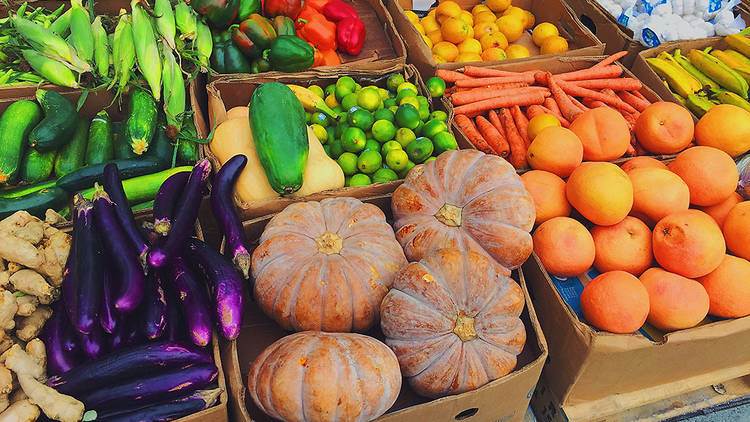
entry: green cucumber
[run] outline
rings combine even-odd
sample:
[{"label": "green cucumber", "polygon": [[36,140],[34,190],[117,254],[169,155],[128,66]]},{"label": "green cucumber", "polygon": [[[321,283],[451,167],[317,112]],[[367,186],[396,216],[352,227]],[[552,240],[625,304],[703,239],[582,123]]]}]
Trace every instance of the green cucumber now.
[{"label": "green cucumber", "polygon": [[88,143],[86,148],[85,161],[86,165],[94,164],[98,164],[114,159],[113,136],[112,123],[106,110],[100,110],[92,120],[89,128],[88,139]]},{"label": "green cucumber", "polygon": [[301,188],[308,155],[308,142],[304,108],[289,87],[281,83],[275,82],[262,83],[254,92],[249,105],[250,111],[249,119],[259,160],[273,189],[280,194],[287,195],[294,193]]},{"label": "green cucumber", "polygon": [[133,205],[131,208],[131,212],[135,212],[153,209],[154,201],[155,200],[152,200],[148,201]]},{"label": "green cucumber", "polygon": [[31,185],[27,185],[19,186],[12,188],[0,190],[0,198],[18,198],[26,195],[32,193],[39,191],[43,189],[52,187],[56,185],[56,180],[48,180]]},{"label": "green cucumber", "polygon": [[109,163],[116,163],[121,177],[124,179],[162,171],[170,166],[168,164],[152,158],[138,158],[132,159],[113,160],[107,163],[85,166],[57,180],[57,186],[72,194],[81,190],[93,187],[95,182],[101,183],[105,165]]},{"label": "green cucumber", "polygon": [[36,92],[36,97],[44,112],[45,117],[41,121],[30,133],[28,137],[28,142],[31,147],[35,148],[41,152],[47,152],[56,149],[69,142],[75,130],[78,116],[74,105],[67,99],[57,92],[38,89]]},{"label": "green cucumber", "polygon": [[77,118],[78,124],[70,142],[60,149],[55,159],[54,168],[56,177],[62,177],[84,166],[88,137],[88,124],[83,118]]},{"label": "green cucumber", "polygon": [[130,97],[130,114],[126,123],[127,128],[126,132],[131,149],[137,155],[141,155],[148,150],[150,144],[155,132],[158,114],[157,105],[152,95],[147,91],[140,89],[135,89]]},{"label": "green cucumber", "polygon": [[66,205],[68,198],[68,194],[63,190],[54,186],[52,187],[43,189],[27,195],[15,198],[0,198],[0,219],[4,218],[20,210],[24,210],[37,217],[43,218],[47,209],[60,209]]},{"label": "green cucumber", "polygon": [[183,164],[190,164],[194,163],[199,160],[198,147],[199,149],[198,143],[194,142],[190,140],[181,139],[178,144],[178,148],[177,161]]},{"label": "green cucumber", "polygon": [[[152,200],[154,199],[160,187],[168,177],[176,173],[183,172],[190,172],[192,169],[191,165],[166,169],[156,173],[139,176],[123,180],[122,185],[129,204],[133,205]],[[90,200],[95,192],[95,188],[89,188],[81,192],[83,197]]]},{"label": "green cucumber", "polygon": [[29,132],[42,120],[42,110],[35,102],[27,100],[20,100],[11,104],[0,117],[0,185],[7,184],[14,184],[17,179],[27,139]]},{"label": "green cucumber", "polygon": [[164,126],[160,123],[158,126],[149,150],[144,156],[157,159],[171,166],[174,152],[174,146],[168,137]]},{"label": "green cucumber", "polygon": [[56,151],[40,152],[33,148],[29,148],[23,158],[20,174],[20,181],[27,184],[33,184],[48,180],[53,173]]},{"label": "green cucumber", "polygon": [[138,157],[132,150],[129,143],[127,132],[127,125],[123,122],[115,122],[113,125],[113,147],[115,159],[128,159]]}]

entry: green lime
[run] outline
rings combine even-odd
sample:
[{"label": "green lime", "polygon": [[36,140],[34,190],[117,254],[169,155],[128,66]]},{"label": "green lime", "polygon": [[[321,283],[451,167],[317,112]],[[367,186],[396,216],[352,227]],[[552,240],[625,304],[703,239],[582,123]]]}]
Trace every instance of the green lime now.
[{"label": "green lime", "polygon": [[419,137],[408,145],[407,144],[406,151],[410,160],[416,163],[421,163],[431,156],[434,150],[434,147],[431,140],[425,137]]},{"label": "green lime", "polygon": [[427,138],[433,139],[436,134],[447,131],[447,126],[445,122],[438,120],[434,119],[428,121],[423,127],[422,132],[422,136],[429,137]]},{"label": "green lime", "polygon": [[421,95],[418,95],[416,98],[418,102],[421,107],[428,107],[429,109],[430,104],[427,98]]},{"label": "green lime", "polygon": [[320,86],[316,85],[312,85],[307,88],[314,93],[323,100],[325,98],[325,94],[323,90]]},{"label": "green lime", "polygon": [[356,83],[350,76],[345,76],[338,79],[335,86],[335,97],[340,103],[344,97],[349,94],[354,93],[356,87]]},{"label": "green lime", "polygon": [[366,144],[366,136],[363,130],[355,127],[348,127],[344,132],[341,138],[342,145],[345,151],[357,153],[363,150]]},{"label": "green lime", "polygon": [[418,91],[415,85],[409,82],[404,82],[400,84],[399,84],[396,90],[398,92],[402,91],[403,90],[412,90],[415,94],[415,96],[418,92]]},{"label": "green lime", "polygon": [[360,154],[357,163],[357,167],[360,172],[367,174],[371,174],[381,167],[382,162],[382,158],[379,151],[375,150],[375,151],[369,150],[371,151],[365,151]]},{"label": "green lime", "polygon": [[421,121],[427,121],[430,115],[430,110],[429,106],[424,106],[420,105],[418,109]]},{"label": "green lime", "polygon": [[438,158],[433,156],[431,157],[430,157],[426,160],[422,163],[424,164],[427,164],[428,163],[436,160]]},{"label": "green lime", "polygon": [[413,105],[409,104],[406,104],[399,106],[395,114],[395,119],[399,127],[405,127],[411,129],[415,129],[419,125],[420,121],[419,113],[417,109]]},{"label": "green lime", "polygon": [[316,112],[314,113],[313,113],[310,119],[310,123],[313,124],[317,124],[322,126],[325,127],[329,126],[331,122],[331,119],[325,114],[321,112]]},{"label": "green lime", "polygon": [[373,112],[380,106],[382,101],[379,93],[377,89],[369,88],[370,87],[363,89],[357,93],[357,105],[360,107]]},{"label": "green lime", "polygon": [[326,128],[321,125],[317,124],[312,124],[314,125],[311,125],[313,132],[317,138],[321,143],[321,144],[325,144],[327,142],[328,138],[328,133]]},{"label": "green lime", "polygon": [[420,136],[421,136],[424,125],[424,121],[420,120],[419,119],[417,126],[413,129],[415,134],[419,137]]},{"label": "green lime", "polygon": [[399,105],[403,99],[409,97],[416,97],[417,95],[416,91],[414,91],[407,89],[408,90],[403,90],[399,91],[395,98],[396,101]]},{"label": "green lime", "polygon": [[362,151],[380,151],[381,144],[377,141],[374,139],[367,139],[364,150]]},{"label": "green lime", "polygon": [[337,159],[344,151],[342,143],[340,139],[333,138],[325,146],[329,146],[329,156],[334,159]]},{"label": "green lime", "polygon": [[455,137],[449,132],[445,131],[437,134],[432,138],[435,150],[434,152],[436,156],[448,150],[454,150],[459,149]]},{"label": "green lime", "polygon": [[331,140],[335,138],[335,127],[333,126],[329,126],[325,128],[325,129],[327,133],[326,139],[329,140]]},{"label": "green lime", "polygon": [[389,108],[395,106],[397,106],[397,103],[395,98],[389,98],[382,101],[385,108]]},{"label": "green lime", "polygon": [[397,132],[397,128],[391,121],[387,120],[378,120],[373,124],[372,128],[373,136],[377,141],[381,142],[385,142],[389,141],[395,137]]},{"label": "green lime", "polygon": [[357,127],[363,130],[367,131],[372,127],[374,120],[372,113],[366,110],[362,109],[357,109],[348,115],[348,121],[351,126]]},{"label": "green lime", "polygon": [[335,113],[340,114],[345,111],[343,109],[341,106],[342,105],[336,105],[336,106],[331,109],[335,112]]},{"label": "green lime", "polygon": [[323,148],[326,154],[326,155],[330,157],[331,155],[330,149],[330,145],[326,144],[322,146],[324,147]]},{"label": "green lime", "polygon": [[337,162],[340,167],[345,175],[349,176],[353,175],[357,173],[357,164],[358,158],[356,154],[349,152],[344,152],[338,157]]},{"label": "green lime", "polygon": [[402,147],[406,147],[409,143],[416,139],[416,135],[411,129],[407,128],[399,128],[396,133],[395,139]]},{"label": "green lime", "polygon": [[398,106],[396,105],[392,105],[394,106],[389,106],[387,109],[396,115],[395,114],[398,109]]},{"label": "green lime", "polygon": [[401,150],[403,149],[401,145],[396,141],[388,141],[383,144],[380,151],[382,156],[387,156],[390,151],[395,150]]},{"label": "green lime", "polygon": [[371,184],[372,183],[370,178],[367,174],[358,173],[350,177],[348,186],[366,186]]},{"label": "green lime", "polygon": [[357,106],[357,102],[358,94],[354,93],[348,93],[341,101],[340,100],[342,109],[346,112],[350,112],[352,108],[356,107]]},{"label": "green lime", "polygon": [[305,122],[306,120],[309,124],[310,123],[312,115],[312,114],[308,112],[305,112]]},{"label": "green lime", "polygon": [[400,149],[396,150],[395,149],[388,152],[385,158],[386,163],[389,168],[397,172],[405,168],[409,162],[409,158],[406,152]]},{"label": "green lime", "polygon": [[389,110],[385,108],[383,108],[376,111],[373,116],[376,121],[379,120],[387,120],[391,122],[395,122],[395,117],[394,113]]},{"label": "green lime", "polygon": [[398,87],[403,83],[405,82],[404,76],[403,75],[398,73],[394,73],[389,76],[386,83],[387,87],[390,91],[396,92]]},{"label": "green lime", "polygon": [[448,116],[446,112],[441,110],[436,110],[431,113],[429,118],[431,119],[435,119],[447,122]]},{"label": "green lime", "polygon": [[416,98],[417,97],[404,97],[399,103],[400,107],[401,106],[405,104],[409,104],[413,106],[414,108],[418,109],[421,107],[419,103]]},{"label": "green lime", "polygon": [[326,96],[333,95],[335,96],[336,85],[334,84],[330,84],[325,87],[324,92]]},{"label": "green lime", "polygon": [[335,138],[339,138],[340,139],[343,135],[343,134],[349,126],[345,119],[343,120],[336,126],[335,131]]},{"label": "green lime", "polygon": [[362,89],[363,89],[361,85],[359,83],[355,83],[355,87],[354,91],[357,92],[361,90]]},{"label": "green lime", "polygon": [[392,181],[398,180],[398,175],[393,170],[384,168],[380,168],[372,175],[372,179],[373,183],[386,183]]},{"label": "green lime", "polygon": [[381,99],[382,100],[388,99],[390,96],[390,95],[389,91],[383,88],[377,88]]},{"label": "green lime", "polygon": [[351,177],[353,176],[345,176],[345,186],[351,186],[350,183]]},{"label": "green lime", "polygon": [[446,84],[444,80],[438,77],[434,76],[427,80],[426,85],[430,94],[432,98],[442,97],[446,88]]},{"label": "green lime", "polygon": [[401,179],[406,178],[410,170],[415,167],[415,163],[411,161],[408,161],[405,167],[400,171],[398,171],[398,174]]}]

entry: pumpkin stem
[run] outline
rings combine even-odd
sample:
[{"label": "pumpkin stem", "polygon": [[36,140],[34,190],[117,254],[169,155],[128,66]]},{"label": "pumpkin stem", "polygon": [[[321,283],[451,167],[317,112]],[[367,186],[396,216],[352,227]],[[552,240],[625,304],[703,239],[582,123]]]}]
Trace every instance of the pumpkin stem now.
[{"label": "pumpkin stem", "polygon": [[326,232],[322,234],[322,235],[315,239],[319,252],[329,255],[336,254],[340,252],[343,246],[343,242],[340,236],[334,233],[330,232]]},{"label": "pumpkin stem", "polygon": [[464,342],[470,341],[477,337],[474,322],[474,318],[465,315],[462,310],[456,317],[456,320],[453,332],[456,335]]},{"label": "pumpkin stem", "polygon": [[461,226],[462,220],[462,209],[454,205],[446,203],[439,209],[435,215],[435,218],[442,223],[447,226],[453,227],[457,227]]}]

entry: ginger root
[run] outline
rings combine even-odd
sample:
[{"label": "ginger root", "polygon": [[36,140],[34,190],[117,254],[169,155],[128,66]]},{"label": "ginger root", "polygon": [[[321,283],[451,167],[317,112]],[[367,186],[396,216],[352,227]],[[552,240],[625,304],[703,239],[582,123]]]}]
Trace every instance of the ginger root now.
[{"label": "ginger root", "polygon": [[52,302],[56,299],[57,293],[53,287],[49,285],[41,275],[35,271],[27,269],[23,269],[11,275],[9,280],[15,289],[26,294],[32,295],[37,297],[41,303],[48,304]]},{"label": "ginger root", "polygon": [[10,403],[14,403],[18,401],[25,400],[29,397],[21,390],[23,389],[17,388],[10,395]]},{"label": "ginger root", "polygon": [[[24,351],[20,345],[14,344],[5,354],[5,366],[12,371],[18,376],[23,375],[28,375],[39,380],[44,379],[45,375],[44,368],[37,363],[37,361]],[[27,395],[31,396],[27,390],[26,392]]]},{"label": "ginger root", "polygon": [[15,326],[14,316],[18,310],[17,300],[13,293],[7,290],[3,290],[0,294],[0,329],[7,330],[13,329]]},{"label": "ginger root", "polygon": [[7,233],[13,235],[18,229],[22,228],[31,222],[38,221],[42,221],[25,211],[19,211],[11,215],[0,221],[0,232]]},{"label": "ginger root", "polygon": [[18,379],[22,389],[27,395],[31,401],[41,408],[45,415],[51,419],[63,422],[77,422],[81,420],[84,412],[84,404],[75,398],[57,392],[56,390],[41,383],[33,377],[27,374],[18,374]]},{"label": "ginger root", "polygon": [[20,270],[24,267],[14,262],[8,262],[7,269],[6,271],[11,275]]},{"label": "ginger root", "polygon": [[13,389],[13,379],[11,371],[6,367],[4,365],[0,365],[0,394],[6,394],[10,393]]},{"label": "ginger root", "polygon": [[45,217],[44,222],[50,225],[54,225],[66,222],[66,219],[61,215],[55,211],[51,209],[47,209],[45,213]]},{"label": "ginger root", "polygon": [[46,306],[39,306],[31,315],[20,319],[16,331],[16,335],[20,339],[27,342],[37,337],[46,322],[52,316],[52,309]]},{"label": "ginger root", "polygon": [[41,266],[44,261],[44,256],[32,243],[27,241],[5,233],[0,233],[0,256],[7,261],[14,262],[29,268],[37,268]]},{"label": "ginger root", "polygon": [[12,404],[0,414],[0,422],[33,422],[37,420],[41,413],[39,408],[28,399],[15,402]]},{"label": "ginger root", "polygon": [[0,271],[0,287],[5,288],[9,282],[10,274],[7,270],[3,270],[5,271]]},{"label": "ginger root", "polygon": [[26,344],[25,351],[30,356],[35,360],[38,365],[42,367],[46,374],[46,366],[47,360],[46,349],[44,343],[38,338],[34,338]]},{"label": "ginger root", "polygon": [[18,309],[16,313],[17,316],[30,316],[36,309],[39,304],[39,300],[36,296],[26,295],[15,298],[18,306]]},{"label": "ginger root", "polygon": [[17,238],[25,240],[35,245],[39,243],[42,239],[44,234],[44,225],[40,220],[35,221],[30,221],[24,226],[17,229],[13,232],[13,236]]}]

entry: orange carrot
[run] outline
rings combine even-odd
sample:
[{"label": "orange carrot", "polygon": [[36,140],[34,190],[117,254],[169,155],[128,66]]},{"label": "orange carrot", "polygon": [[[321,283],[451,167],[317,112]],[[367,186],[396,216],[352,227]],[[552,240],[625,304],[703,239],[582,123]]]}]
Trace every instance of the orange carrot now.
[{"label": "orange carrot", "polygon": [[622,74],[623,70],[622,68],[616,65],[609,65],[601,67],[584,69],[563,73],[555,75],[555,81],[574,81],[596,79],[617,78]]},{"label": "orange carrot", "polygon": [[620,98],[613,94],[609,95],[603,92],[595,91],[590,89],[578,87],[578,86],[564,82],[560,82],[559,85],[564,92],[569,95],[579,97],[587,97],[601,101],[614,108],[622,110],[631,113],[636,111],[633,107],[621,100]]},{"label": "orange carrot", "polygon": [[496,154],[502,157],[506,157],[509,152],[509,147],[507,141],[492,124],[487,119],[482,116],[476,116],[476,124],[479,131]]},{"label": "orange carrot", "polygon": [[587,97],[583,99],[583,104],[590,108],[595,108],[599,107],[606,106],[606,104],[600,101],[592,99]]},{"label": "orange carrot", "polygon": [[465,135],[469,141],[474,147],[483,152],[489,154],[494,154],[494,152],[480,133],[470,118],[463,115],[455,115],[454,120],[456,124]]},{"label": "orange carrot", "polygon": [[620,111],[621,114],[625,119],[630,129],[633,130],[636,121],[638,117],[638,114],[632,113],[628,113]]},{"label": "orange carrot", "polygon": [[467,79],[471,79],[471,77],[455,71],[444,69],[437,69],[435,73],[436,76],[442,79],[447,83],[454,83],[459,80]]},{"label": "orange carrot", "polygon": [[634,108],[639,112],[643,112],[650,104],[647,100],[643,100],[635,95],[629,91],[621,91],[617,93],[617,94],[622,100],[630,105]]},{"label": "orange carrot", "polygon": [[488,89],[504,89],[515,88],[528,87],[530,84],[523,82],[512,82],[510,83],[506,83],[490,85],[479,87],[467,88],[469,87],[452,87],[457,92],[483,92]]},{"label": "orange carrot", "polygon": [[556,115],[561,115],[559,108],[556,102],[553,97],[549,98],[546,98],[544,103],[543,106],[548,109]]},{"label": "orange carrot", "polygon": [[463,71],[464,74],[473,77],[497,77],[514,76],[519,74],[519,72],[506,71],[497,69],[486,68],[474,66],[464,66]]},{"label": "orange carrot", "polygon": [[651,100],[650,102],[640,91],[633,91],[632,94],[637,97],[645,101],[649,103],[647,104],[651,104]]},{"label": "orange carrot", "polygon": [[501,89],[491,89],[489,88],[478,91],[461,92],[453,94],[451,97],[451,101],[454,106],[462,105],[493,98],[502,97],[522,96],[526,94],[534,93],[538,92],[546,95],[550,95],[548,89],[544,87],[538,87],[525,87]]},{"label": "orange carrot", "polygon": [[488,113],[490,123],[497,129],[500,134],[507,144],[507,138],[505,134],[505,131],[503,127],[497,112],[494,110],[490,110]]},{"label": "orange carrot", "polygon": [[527,167],[526,152],[526,146],[515,125],[511,112],[506,108],[501,108],[499,116],[503,126],[506,130],[507,140],[510,147],[510,158],[509,162],[517,169],[521,169]]},{"label": "orange carrot", "polygon": [[552,96],[557,104],[561,115],[571,122],[582,112],[580,109],[573,104],[570,98],[556,82],[551,73],[547,72],[545,77],[546,83],[552,94]]},{"label": "orange carrot", "polygon": [[517,82],[533,83],[535,81],[533,73],[524,73],[512,76],[492,77],[483,78],[463,79],[456,81],[456,86],[461,87],[478,87],[482,86],[502,83]]},{"label": "orange carrot", "polygon": [[526,147],[528,148],[530,141],[528,137],[528,127],[529,121],[523,113],[518,105],[510,108],[510,109],[515,125]]},{"label": "orange carrot", "polygon": [[[527,108],[526,115],[529,120],[533,119],[535,117],[540,115],[545,114],[549,111],[542,106],[538,105],[532,105]],[[548,113],[551,114],[553,113]]]},{"label": "orange carrot", "polygon": [[627,55],[627,51],[620,51],[620,52],[612,54],[593,66],[591,67],[594,68],[598,68],[610,65],[614,63]]},{"label": "orange carrot", "polygon": [[588,110],[589,110],[589,108],[574,97],[571,96],[570,99],[573,104],[579,109],[584,112]]},{"label": "orange carrot", "polygon": [[610,78],[606,79],[598,79],[575,81],[571,81],[568,83],[584,88],[599,90],[607,88],[617,91],[636,91],[642,88],[642,84],[639,80],[632,78]]},{"label": "orange carrot", "polygon": [[465,114],[472,117],[492,109],[506,107],[510,107],[515,105],[524,106],[535,104],[542,104],[545,98],[543,94],[536,92],[514,96],[505,96],[497,97],[472,103],[456,107],[453,112],[456,114]]}]

